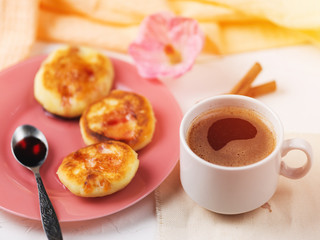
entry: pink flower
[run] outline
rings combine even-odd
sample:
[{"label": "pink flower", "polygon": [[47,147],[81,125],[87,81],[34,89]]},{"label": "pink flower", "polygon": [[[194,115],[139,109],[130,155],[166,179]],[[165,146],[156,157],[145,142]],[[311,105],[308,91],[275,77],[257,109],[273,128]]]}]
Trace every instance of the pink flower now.
[{"label": "pink flower", "polygon": [[140,75],[145,78],[178,78],[190,69],[194,63],[195,59],[202,49],[204,41],[204,36],[197,23],[195,20],[189,18],[177,17],[170,13],[157,13],[149,16],[142,22],[138,38],[129,46],[129,54],[133,57]]}]

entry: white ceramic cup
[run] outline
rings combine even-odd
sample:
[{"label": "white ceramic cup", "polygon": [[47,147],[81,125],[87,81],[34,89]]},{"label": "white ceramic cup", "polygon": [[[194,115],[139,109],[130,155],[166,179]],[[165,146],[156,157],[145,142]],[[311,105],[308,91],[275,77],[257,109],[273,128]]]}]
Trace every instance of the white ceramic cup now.
[{"label": "white ceramic cup", "polygon": [[[276,190],[278,182],[279,174],[288,178],[297,179],[303,177],[310,169],[313,161],[311,145],[307,141],[297,138],[284,140],[283,126],[277,115],[267,106],[261,102],[255,99],[238,95],[222,95],[206,99],[198,103],[189,110],[183,117],[180,128],[180,177],[182,185],[186,193],[197,203],[201,206],[214,212],[225,214],[237,214],[247,212],[255,209],[263,205],[272,197]],[[206,161],[196,155],[189,147],[186,140],[188,130],[192,122],[196,117],[209,110],[224,106],[233,106],[242,107],[255,110],[264,116],[273,126],[276,137],[276,146],[272,153],[264,159],[250,165],[238,167],[229,167],[217,165]],[[301,167],[295,168],[289,167],[282,159],[290,150],[300,150],[304,152],[307,159]]]}]

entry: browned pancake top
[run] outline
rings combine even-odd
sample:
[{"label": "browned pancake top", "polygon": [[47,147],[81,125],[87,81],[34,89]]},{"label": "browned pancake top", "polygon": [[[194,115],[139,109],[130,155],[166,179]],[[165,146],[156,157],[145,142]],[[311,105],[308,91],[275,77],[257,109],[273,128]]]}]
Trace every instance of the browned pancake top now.
[{"label": "browned pancake top", "polygon": [[81,186],[86,194],[90,194],[95,188],[103,187],[104,191],[109,191],[111,183],[117,181],[124,179],[130,170],[131,172],[132,164],[136,159],[136,153],[127,145],[123,143],[115,141],[107,141],[105,142],[92,145],[80,149],[72,153],[65,157],[60,167],[61,169],[67,177],[78,185]]},{"label": "browned pancake top", "polygon": [[79,55],[79,48],[74,47],[63,50],[57,51],[53,62],[45,64],[43,78],[45,88],[49,89],[57,93],[61,96],[62,103],[66,105],[70,105],[70,99],[73,98],[81,99],[95,90],[97,82],[107,74],[106,61],[105,57],[101,55],[96,56],[97,61],[93,62]]},{"label": "browned pancake top", "polygon": [[134,148],[137,143],[143,142],[146,136],[151,136],[154,130],[154,117],[152,108],[149,102],[142,96],[135,93],[118,90],[114,90],[105,98],[93,104],[86,110],[82,116],[87,133],[98,141],[102,141],[108,139],[113,139],[125,142]]}]

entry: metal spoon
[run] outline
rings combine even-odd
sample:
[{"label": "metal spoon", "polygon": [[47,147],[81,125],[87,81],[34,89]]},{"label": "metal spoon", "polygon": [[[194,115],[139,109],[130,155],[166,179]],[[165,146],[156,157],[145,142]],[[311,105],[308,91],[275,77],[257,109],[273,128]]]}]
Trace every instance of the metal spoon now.
[{"label": "metal spoon", "polygon": [[[42,180],[40,176],[39,170],[41,166],[45,161],[47,157],[48,153],[48,144],[46,139],[43,133],[39,130],[33,126],[29,125],[20,125],[15,131],[12,137],[11,142],[11,149],[13,154],[18,162],[25,167],[29,169],[34,173],[38,187],[40,207],[42,224],[48,239],[53,240],[58,240],[62,239],[62,235],[58,219],[55,212],[53,207],[44,187]],[[30,144],[34,143],[33,148],[28,148],[27,144],[31,142],[26,140],[33,140]]]}]

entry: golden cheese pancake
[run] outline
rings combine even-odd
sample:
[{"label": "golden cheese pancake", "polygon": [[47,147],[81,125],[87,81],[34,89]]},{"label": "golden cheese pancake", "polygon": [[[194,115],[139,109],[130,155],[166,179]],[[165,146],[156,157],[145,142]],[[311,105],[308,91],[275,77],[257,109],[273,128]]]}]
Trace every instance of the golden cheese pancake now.
[{"label": "golden cheese pancake", "polygon": [[80,129],[84,142],[88,145],[110,139],[121,141],[126,143],[136,151],[144,147],[151,142],[154,133],[156,121],[152,107],[148,99],[141,95],[131,92],[120,90],[113,90],[108,96],[90,105],[83,113],[80,119]]},{"label": "golden cheese pancake", "polygon": [[114,72],[112,64],[109,58],[91,48],[66,46],[53,51],[42,64],[35,77],[34,84],[34,95],[37,101],[42,105],[44,109],[53,114],[68,118],[78,117],[88,105],[101,98],[109,94],[114,78]]},{"label": "golden cheese pancake", "polygon": [[63,160],[57,171],[57,174],[61,182],[75,195],[85,197],[99,197],[109,195],[122,189],[130,183],[137,171],[139,164],[137,154],[131,147],[124,143],[110,140],[105,142],[91,145],[80,149],[66,156]]}]

